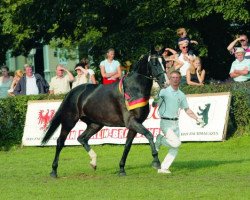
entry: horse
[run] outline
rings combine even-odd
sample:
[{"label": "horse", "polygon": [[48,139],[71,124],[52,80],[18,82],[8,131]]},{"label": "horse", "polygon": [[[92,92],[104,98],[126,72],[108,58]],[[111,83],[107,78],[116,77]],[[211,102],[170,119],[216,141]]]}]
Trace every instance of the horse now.
[{"label": "horse", "polygon": [[[88,153],[90,157],[90,164],[95,170],[97,166],[96,162],[97,156],[93,149],[88,145],[88,140],[105,126],[116,127],[126,127],[128,130],[126,141],[123,154],[119,164],[120,170],[119,175],[124,176],[126,175],[125,168],[125,163],[133,141],[137,133],[144,135],[148,140],[150,145],[153,158],[152,165],[155,169],[160,169],[160,163],[156,149],[153,140],[153,134],[145,128],[142,124],[149,114],[149,105],[148,101],[150,96],[153,80],[156,80],[161,88],[166,87],[168,79],[164,68],[161,54],[154,52],[151,49],[151,52],[141,58],[135,65],[131,71],[118,82],[107,85],[83,84],[78,86],[73,89],[66,95],[57,112],[56,112],[49,125],[42,141],[42,144],[46,144],[60,124],[62,125],[59,137],[58,136],[55,156],[52,165],[52,170],[49,176],[56,178],[59,158],[60,153],[63,147],[68,134],[78,121],[79,120],[85,122],[87,126],[86,130],[77,138],[78,141]],[[138,106],[133,103],[134,108],[128,107],[129,104],[127,98],[128,94],[133,97],[137,97],[141,100]]]}]

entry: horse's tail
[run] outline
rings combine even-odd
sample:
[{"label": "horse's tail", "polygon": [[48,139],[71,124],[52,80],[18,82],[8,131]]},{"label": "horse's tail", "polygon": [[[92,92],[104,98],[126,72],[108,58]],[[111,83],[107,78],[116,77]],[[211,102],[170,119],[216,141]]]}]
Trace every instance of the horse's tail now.
[{"label": "horse's tail", "polygon": [[61,121],[62,107],[61,105],[52,119],[47,129],[44,137],[41,143],[43,144],[43,145],[47,143],[48,141],[52,136],[58,127],[61,123]]}]

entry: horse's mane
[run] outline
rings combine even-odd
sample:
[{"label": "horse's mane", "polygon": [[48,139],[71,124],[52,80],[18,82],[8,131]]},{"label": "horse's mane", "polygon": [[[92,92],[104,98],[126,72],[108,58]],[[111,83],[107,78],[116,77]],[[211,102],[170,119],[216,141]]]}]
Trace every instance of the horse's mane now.
[{"label": "horse's mane", "polygon": [[143,64],[144,66],[148,60],[148,55],[142,55],[144,56],[140,56],[142,57],[137,61],[133,67],[133,70],[131,71],[137,72]]}]

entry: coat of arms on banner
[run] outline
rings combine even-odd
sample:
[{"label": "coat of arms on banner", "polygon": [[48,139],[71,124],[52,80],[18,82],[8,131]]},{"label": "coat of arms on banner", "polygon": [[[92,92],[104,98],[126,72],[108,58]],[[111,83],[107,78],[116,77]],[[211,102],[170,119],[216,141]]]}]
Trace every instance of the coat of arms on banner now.
[{"label": "coat of arms on banner", "polygon": [[48,124],[51,120],[53,117],[55,113],[55,109],[49,109],[45,110],[40,110],[38,113],[38,125],[40,126],[40,130],[45,130]]},{"label": "coat of arms on banner", "polygon": [[212,104],[208,103],[206,104],[205,104],[204,108],[201,108],[199,105],[199,111],[201,112],[197,112],[197,115],[200,116],[201,116],[201,117],[204,122],[204,124],[200,127],[204,128],[208,123],[209,119],[208,114],[209,114],[210,106]]}]

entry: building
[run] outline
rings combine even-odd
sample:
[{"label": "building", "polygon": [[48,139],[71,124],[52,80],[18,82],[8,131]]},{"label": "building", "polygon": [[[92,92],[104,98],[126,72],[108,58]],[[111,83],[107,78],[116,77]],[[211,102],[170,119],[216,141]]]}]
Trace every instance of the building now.
[{"label": "building", "polygon": [[27,57],[25,57],[21,55],[16,57],[12,57],[11,54],[11,50],[6,53],[6,65],[9,67],[10,71],[14,71],[18,69],[23,69],[24,64],[28,63],[34,66],[34,72],[41,74],[49,83],[51,79],[51,77],[55,76],[55,69],[57,65],[58,64],[62,64],[68,69],[73,72],[75,64],[79,62],[78,50],[77,48],[73,51],[69,52],[67,49],[59,48],[55,48],[57,49],[52,48],[48,45],[45,45],[35,49],[32,49]]}]

